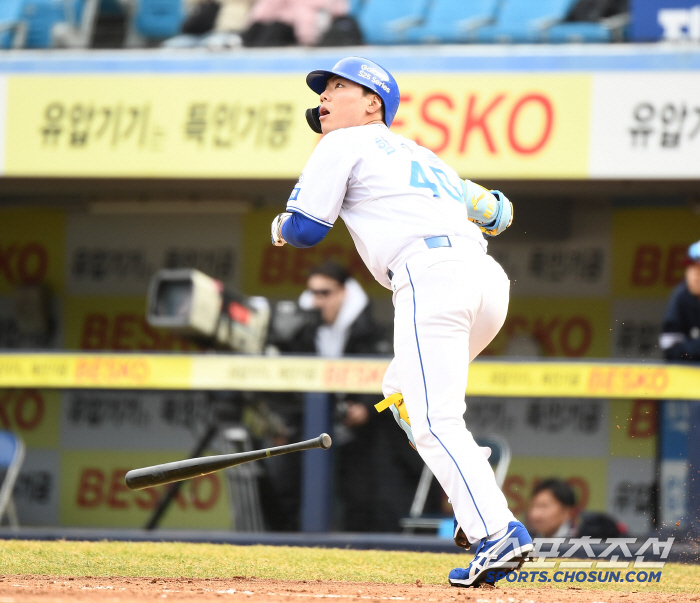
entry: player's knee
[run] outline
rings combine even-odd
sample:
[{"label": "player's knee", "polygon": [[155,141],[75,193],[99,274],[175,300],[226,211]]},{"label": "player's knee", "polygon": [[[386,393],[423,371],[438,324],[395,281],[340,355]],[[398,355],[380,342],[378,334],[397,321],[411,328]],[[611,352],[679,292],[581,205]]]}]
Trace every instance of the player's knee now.
[{"label": "player's knee", "polygon": [[437,443],[436,439],[434,435],[427,424],[423,425],[416,425],[412,423],[412,430],[417,449],[428,448]]}]

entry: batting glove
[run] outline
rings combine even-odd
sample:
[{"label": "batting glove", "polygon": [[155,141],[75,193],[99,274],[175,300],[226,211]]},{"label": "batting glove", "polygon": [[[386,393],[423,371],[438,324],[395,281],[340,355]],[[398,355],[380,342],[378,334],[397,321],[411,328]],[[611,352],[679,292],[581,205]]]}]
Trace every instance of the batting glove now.
[{"label": "batting glove", "polygon": [[282,236],[281,232],[282,226],[286,220],[290,218],[292,214],[288,212],[284,212],[276,216],[272,222],[271,227],[271,241],[273,245],[278,246],[283,246],[286,242]]},{"label": "batting glove", "polygon": [[498,199],[499,203],[498,210],[494,219],[486,224],[478,224],[482,232],[488,237],[494,237],[500,234],[508,228],[512,224],[513,216],[513,205],[503,193],[492,189],[491,194]]}]

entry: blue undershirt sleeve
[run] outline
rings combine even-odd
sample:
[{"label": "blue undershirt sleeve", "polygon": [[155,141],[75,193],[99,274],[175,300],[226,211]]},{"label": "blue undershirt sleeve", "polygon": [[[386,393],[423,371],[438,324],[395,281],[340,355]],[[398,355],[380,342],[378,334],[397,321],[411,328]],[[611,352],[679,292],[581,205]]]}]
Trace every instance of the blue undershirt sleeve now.
[{"label": "blue undershirt sleeve", "polygon": [[286,242],[295,247],[300,248],[307,248],[315,245],[321,241],[326,235],[331,228],[309,218],[298,212],[294,212],[290,218],[286,220],[282,226],[281,231],[282,236]]}]

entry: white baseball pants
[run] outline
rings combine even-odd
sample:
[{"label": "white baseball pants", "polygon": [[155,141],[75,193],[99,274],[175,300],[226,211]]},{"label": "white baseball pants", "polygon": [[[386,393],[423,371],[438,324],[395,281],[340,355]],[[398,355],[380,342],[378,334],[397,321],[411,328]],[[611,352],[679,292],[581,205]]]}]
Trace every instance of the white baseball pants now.
[{"label": "white baseball pants", "polygon": [[413,243],[392,263],[395,316],[394,357],[384,378],[383,391],[385,397],[397,392],[403,394],[418,452],[450,498],[457,519],[469,541],[473,543],[506,527],[515,518],[508,508],[505,497],[496,484],[494,473],[466,426],[463,416],[466,410],[465,396],[469,364],[497,334],[506,319],[510,282],[500,265],[486,254],[478,242],[463,237],[449,237],[453,246],[429,249],[422,239]]}]

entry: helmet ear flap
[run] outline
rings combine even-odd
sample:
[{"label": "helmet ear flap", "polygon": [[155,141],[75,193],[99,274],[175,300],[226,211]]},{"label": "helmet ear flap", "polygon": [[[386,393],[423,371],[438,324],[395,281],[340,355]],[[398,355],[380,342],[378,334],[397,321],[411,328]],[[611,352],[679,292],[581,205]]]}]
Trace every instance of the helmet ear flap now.
[{"label": "helmet ear flap", "polygon": [[323,134],[320,119],[320,106],[316,107],[307,109],[305,113],[306,119],[309,126],[313,131],[319,134]]}]

